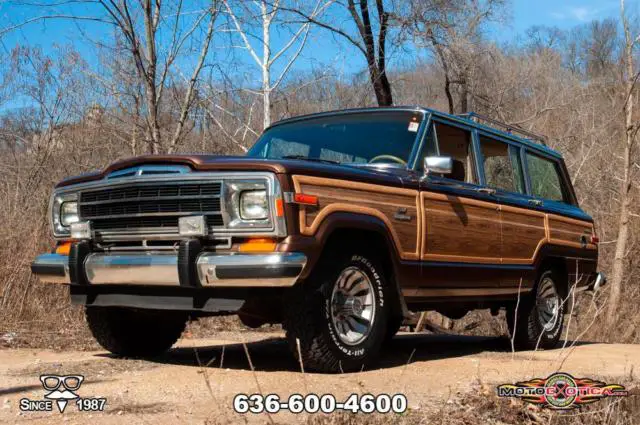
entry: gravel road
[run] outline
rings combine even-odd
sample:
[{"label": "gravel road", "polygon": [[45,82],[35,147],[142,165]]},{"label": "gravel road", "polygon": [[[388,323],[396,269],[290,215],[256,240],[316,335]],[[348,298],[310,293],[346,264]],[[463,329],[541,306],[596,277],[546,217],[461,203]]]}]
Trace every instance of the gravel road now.
[{"label": "gravel road", "polygon": [[[159,359],[148,361],[113,358],[104,352],[54,351],[30,349],[0,349],[0,423],[132,424],[221,423],[225,422],[266,423],[268,418],[260,415],[241,416],[232,411],[232,398],[239,393],[276,393],[283,397],[296,393],[331,393],[340,399],[352,393],[405,393],[411,409],[429,409],[473,388],[479,383],[490,385],[542,377],[560,369],[579,377],[601,376],[620,383],[638,380],[640,372],[640,345],[578,343],[571,347],[547,351],[511,353],[506,339],[418,334],[399,334],[382,354],[379,368],[358,373],[331,375],[303,373],[290,355],[282,334],[258,332],[220,333],[216,339],[182,339],[176,347]],[[54,412],[20,412],[19,401],[24,398],[43,400],[44,391],[38,379],[41,374],[81,374],[86,378],[77,393],[82,397],[105,397],[107,401],[105,412],[81,412],[70,404],[63,415],[54,407]],[[278,413],[276,422],[296,421],[291,413]],[[246,345],[255,371],[251,370],[245,351]]]}]

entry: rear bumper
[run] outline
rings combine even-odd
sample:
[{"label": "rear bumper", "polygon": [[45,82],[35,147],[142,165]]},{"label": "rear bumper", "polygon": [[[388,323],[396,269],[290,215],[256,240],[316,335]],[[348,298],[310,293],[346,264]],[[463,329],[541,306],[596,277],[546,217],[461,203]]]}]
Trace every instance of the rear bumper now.
[{"label": "rear bumper", "polygon": [[[122,285],[210,287],[285,287],[294,286],[308,260],[304,254],[295,252],[255,254],[225,254],[209,252],[202,252],[195,259],[193,264],[179,265],[178,255],[174,253],[158,253],[132,252],[130,253],[89,253],[78,265],[75,273],[70,273],[70,257],[56,254],[44,254],[37,257],[31,266],[32,273],[38,276],[42,282],[53,283],[86,283],[92,285]],[[195,273],[184,272],[182,276],[194,276],[190,282],[181,281],[179,267],[195,269]],[[83,282],[73,282],[72,275],[84,277]]]}]

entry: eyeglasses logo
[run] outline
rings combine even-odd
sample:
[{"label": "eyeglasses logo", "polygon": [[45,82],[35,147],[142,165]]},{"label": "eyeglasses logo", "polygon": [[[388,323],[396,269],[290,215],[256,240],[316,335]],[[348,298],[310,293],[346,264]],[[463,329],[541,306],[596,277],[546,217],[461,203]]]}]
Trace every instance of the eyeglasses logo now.
[{"label": "eyeglasses logo", "polygon": [[85,377],[81,375],[69,375],[65,376],[53,375],[41,375],[40,380],[45,390],[49,392],[43,396],[48,399],[55,400],[60,412],[63,413],[69,400],[79,399],[79,395],[75,393],[80,387]]},{"label": "eyeglasses logo", "polygon": [[54,401],[59,412],[63,414],[70,401],[74,401],[79,411],[103,411],[106,405],[106,398],[83,398],[77,393],[85,379],[84,375],[64,375],[46,374],[39,377],[40,383],[46,392],[41,400],[33,400],[25,398],[20,400],[20,410],[28,412],[31,411],[52,411]]}]

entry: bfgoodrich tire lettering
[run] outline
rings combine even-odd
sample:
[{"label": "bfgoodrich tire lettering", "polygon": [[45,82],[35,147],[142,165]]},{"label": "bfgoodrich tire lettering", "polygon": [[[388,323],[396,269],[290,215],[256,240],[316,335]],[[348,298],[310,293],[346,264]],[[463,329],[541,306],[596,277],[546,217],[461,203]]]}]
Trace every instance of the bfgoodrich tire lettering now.
[{"label": "bfgoodrich tire lettering", "polygon": [[[386,333],[388,310],[388,286],[381,268],[372,256],[355,254],[324,261],[319,267],[320,271],[310,280],[293,289],[285,301],[285,310],[284,325],[293,354],[298,358],[297,341],[299,341],[303,364],[306,369],[331,372],[360,370],[375,361]],[[336,325],[334,317],[335,285],[339,285],[339,279],[345,271],[356,271],[363,274],[371,285],[373,316],[370,328],[363,338],[344,338],[344,328]]]},{"label": "bfgoodrich tire lettering", "polygon": [[552,270],[547,270],[540,275],[533,292],[522,299],[516,313],[515,306],[507,310],[507,323],[516,349],[523,350],[530,350],[538,348],[547,349],[553,348],[557,345],[563,330],[564,303],[562,297],[562,292],[559,287],[560,277]]},{"label": "bfgoodrich tire lettering", "polygon": [[85,307],[85,313],[87,322],[94,337],[102,347],[114,354],[129,357],[151,357],[156,356],[166,351],[175,343],[182,333],[188,320],[187,314],[178,312],[120,308],[116,307]]}]

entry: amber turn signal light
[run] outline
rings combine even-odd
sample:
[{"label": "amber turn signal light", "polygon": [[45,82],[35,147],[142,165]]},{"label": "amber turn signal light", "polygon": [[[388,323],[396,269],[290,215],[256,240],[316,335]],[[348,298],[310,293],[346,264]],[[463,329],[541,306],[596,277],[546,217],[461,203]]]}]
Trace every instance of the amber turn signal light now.
[{"label": "amber turn signal light", "polygon": [[68,256],[70,252],[71,244],[70,240],[65,242],[62,242],[57,245],[55,251],[56,254],[60,255],[64,255]]},{"label": "amber turn signal light", "polygon": [[295,193],[294,196],[294,202],[299,204],[306,205],[311,205],[315,206],[318,205],[318,197],[314,195],[309,195],[301,193]]},{"label": "amber turn signal light", "polygon": [[239,252],[273,252],[276,247],[276,243],[274,240],[266,238],[257,238],[255,239],[250,239],[245,242],[240,244],[238,248]]},{"label": "amber turn signal light", "polygon": [[276,216],[279,217],[284,217],[284,210],[283,201],[281,198],[277,198],[275,201]]}]

